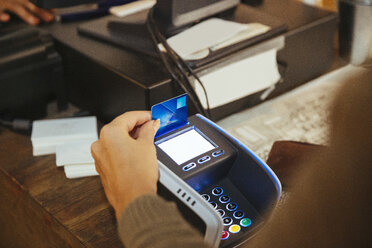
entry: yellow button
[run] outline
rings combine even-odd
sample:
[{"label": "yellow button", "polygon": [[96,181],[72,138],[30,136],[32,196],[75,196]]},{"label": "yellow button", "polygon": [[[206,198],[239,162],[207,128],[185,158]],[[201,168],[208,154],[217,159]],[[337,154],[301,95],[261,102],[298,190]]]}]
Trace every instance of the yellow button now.
[{"label": "yellow button", "polygon": [[242,228],[238,225],[234,224],[235,225],[232,225],[229,227],[229,231],[232,233],[238,233],[241,229]]}]

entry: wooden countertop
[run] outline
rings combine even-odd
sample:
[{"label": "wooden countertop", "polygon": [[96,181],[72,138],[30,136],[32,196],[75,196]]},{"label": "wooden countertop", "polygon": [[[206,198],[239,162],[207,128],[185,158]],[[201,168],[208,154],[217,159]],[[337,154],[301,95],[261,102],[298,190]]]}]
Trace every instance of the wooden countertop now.
[{"label": "wooden countertop", "polygon": [[1,129],[0,139],[0,223],[4,229],[0,233],[1,244],[8,244],[3,247],[30,247],[31,243],[38,247],[123,247],[117,235],[114,211],[107,202],[99,177],[91,177],[79,179],[67,179],[62,168],[57,168],[54,155],[50,155],[34,157],[32,153],[32,144],[29,136],[21,135],[5,129]]}]

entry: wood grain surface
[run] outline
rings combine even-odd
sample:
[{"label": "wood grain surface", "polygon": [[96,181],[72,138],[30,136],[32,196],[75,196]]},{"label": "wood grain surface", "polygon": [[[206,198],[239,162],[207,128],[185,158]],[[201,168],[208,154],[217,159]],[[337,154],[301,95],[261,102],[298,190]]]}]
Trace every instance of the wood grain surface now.
[{"label": "wood grain surface", "polygon": [[107,202],[102,186],[98,177],[91,177],[79,179],[67,179],[62,168],[57,168],[54,155],[50,155],[34,157],[32,153],[32,144],[29,136],[17,134],[8,130],[2,129],[0,135],[0,247],[123,247],[118,237],[114,212]]}]

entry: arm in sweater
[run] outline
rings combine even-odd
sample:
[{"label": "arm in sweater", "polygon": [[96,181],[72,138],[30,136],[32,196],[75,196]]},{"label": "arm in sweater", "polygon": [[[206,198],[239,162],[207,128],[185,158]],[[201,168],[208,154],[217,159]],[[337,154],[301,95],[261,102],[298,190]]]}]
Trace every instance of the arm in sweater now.
[{"label": "arm in sweater", "polygon": [[194,247],[207,247],[204,243],[201,234],[190,226],[182,217],[177,208],[175,203],[165,201],[160,197],[154,194],[155,195],[146,195],[138,198],[127,207],[121,216],[118,223],[119,233],[121,239],[126,247],[151,247],[156,248],[175,247],[179,248]]}]

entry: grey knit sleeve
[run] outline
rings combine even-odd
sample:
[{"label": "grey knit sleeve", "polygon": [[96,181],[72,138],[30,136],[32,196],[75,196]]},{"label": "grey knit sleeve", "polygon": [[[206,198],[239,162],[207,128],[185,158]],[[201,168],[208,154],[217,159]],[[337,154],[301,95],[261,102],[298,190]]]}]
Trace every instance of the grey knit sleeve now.
[{"label": "grey knit sleeve", "polygon": [[156,195],[146,195],[138,198],[126,208],[119,219],[118,226],[119,235],[125,247],[129,248],[142,247],[140,248],[151,247],[151,248],[178,247],[182,248],[189,247],[208,247],[203,241],[202,236],[185,221],[181,215],[175,203],[165,201],[160,197]]}]

